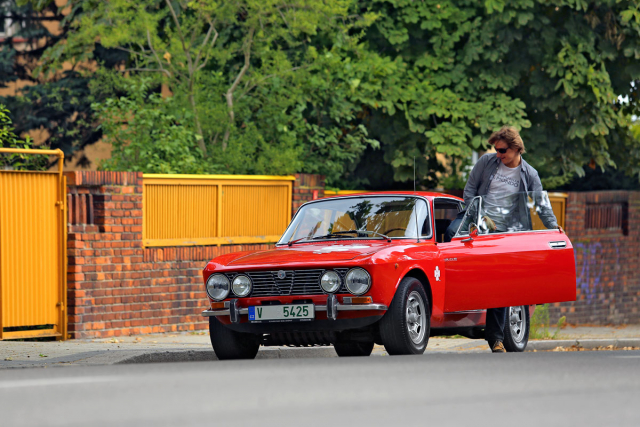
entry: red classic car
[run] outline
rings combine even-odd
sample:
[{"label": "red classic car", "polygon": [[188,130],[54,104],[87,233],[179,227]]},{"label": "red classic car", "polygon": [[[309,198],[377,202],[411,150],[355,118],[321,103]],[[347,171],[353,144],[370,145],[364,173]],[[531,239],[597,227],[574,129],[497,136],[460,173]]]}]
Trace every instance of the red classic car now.
[{"label": "red classic car", "polygon": [[[483,337],[486,308],[510,307],[505,328],[505,346],[508,351],[523,351],[528,343],[530,305],[575,300],[576,288],[574,253],[571,242],[561,229],[540,229],[536,217],[552,210],[545,192],[511,195],[511,205],[525,209],[494,209],[479,196],[465,209],[463,200],[446,194],[426,192],[396,192],[341,196],[311,201],[302,206],[273,250],[227,254],[211,260],[202,273],[211,307],[202,314],[209,317],[212,346],[219,359],[255,358],[260,345],[333,345],[339,356],[371,355],[374,343],[382,344],[390,355],[424,353],[430,336],[457,334],[477,338]],[[462,218],[453,238],[446,238],[446,230],[457,216]]]}]

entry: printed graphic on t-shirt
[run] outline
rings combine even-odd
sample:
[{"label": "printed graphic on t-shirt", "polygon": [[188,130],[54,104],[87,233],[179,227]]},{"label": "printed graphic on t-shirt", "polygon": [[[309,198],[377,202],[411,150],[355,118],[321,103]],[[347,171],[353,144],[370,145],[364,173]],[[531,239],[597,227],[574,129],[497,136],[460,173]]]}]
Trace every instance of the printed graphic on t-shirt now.
[{"label": "printed graphic on t-shirt", "polygon": [[506,176],[501,173],[501,171],[498,171],[495,176],[493,180],[504,183],[510,186],[512,186],[516,188],[519,188],[520,183],[520,179],[515,179],[511,177]]}]

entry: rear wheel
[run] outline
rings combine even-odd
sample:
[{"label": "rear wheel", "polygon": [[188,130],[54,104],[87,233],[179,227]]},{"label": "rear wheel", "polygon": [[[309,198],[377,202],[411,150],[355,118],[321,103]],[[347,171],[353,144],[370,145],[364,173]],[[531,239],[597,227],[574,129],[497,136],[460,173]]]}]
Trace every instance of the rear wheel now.
[{"label": "rear wheel", "polygon": [[529,306],[513,306],[508,308],[507,313],[507,318],[505,323],[504,336],[504,346],[507,352],[522,352],[525,350],[528,343],[529,335]]},{"label": "rear wheel", "polygon": [[213,349],[216,355],[219,360],[242,359],[254,359],[258,351],[260,345],[259,341],[259,337],[253,334],[241,333],[233,331],[222,324],[219,320],[214,317],[209,317],[209,321],[210,337]]},{"label": "rear wheel", "polygon": [[374,342],[337,342],[334,344],[334,348],[339,357],[343,357],[364,356],[370,356],[372,352],[374,346]]},{"label": "rear wheel", "polygon": [[384,347],[389,355],[399,355],[420,354],[424,353],[428,342],[430,331],[430,305],[422,283],[418,279],[411,277],[406,277],[401,282],[389,308],[379,323],[380,333]]}]

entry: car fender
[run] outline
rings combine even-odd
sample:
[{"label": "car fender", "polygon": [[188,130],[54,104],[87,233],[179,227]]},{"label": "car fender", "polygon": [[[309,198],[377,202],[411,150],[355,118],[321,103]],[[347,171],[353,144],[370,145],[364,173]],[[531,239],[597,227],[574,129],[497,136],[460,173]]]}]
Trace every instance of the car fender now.
[{"label": "car fender", "polygon": [[434,257],[433,259],[421,262],[407,263],[403,268],[394,289],[394,296],[402,279],[408,276],[416,277],[422,280],[416,272],[420,272],[423,277],[426,278],[426,283],[423,283],[425,287],[425,291],[430,298],[431,314],[432,319],[439,321],[443,318],[444,313],[443,309],[444,305],[445,292],[444,287],[444,271],[442,263],[440,259]]}]

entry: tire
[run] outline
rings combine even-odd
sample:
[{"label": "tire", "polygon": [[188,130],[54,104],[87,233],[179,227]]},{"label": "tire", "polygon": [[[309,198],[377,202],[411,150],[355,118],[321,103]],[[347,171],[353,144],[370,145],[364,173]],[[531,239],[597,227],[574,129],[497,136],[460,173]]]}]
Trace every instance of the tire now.
[{"label": "tire", "polygon": [[374,342],[334,342],[334,348],[339,357],[369,356],[371,355],[374,346]]},{"label": "tire", "polygon": [[405,277],[400,283],[388,310],[380,321],[379,328],[383,345],[389,355],[407,355],[424,353],[427,345],[430,333],[430,304],[421,281],[412,277]]},{"label": "tire", "polygon": [[219,320],[214,317],[209,317],[209,323],[210,337],[213,349],[216,355],[219,360],[246,359],[254,359],[258,351],[260,343],[257,335],[236,332],[223,325]]},{"label": "tire", "polygon": [[508,308],[507,313],[507,318],[505,323],[504,336],[504,346],[507,352],[522,352],[525,350],[528,343],[530,329],[529,306],[513,306]]}]

